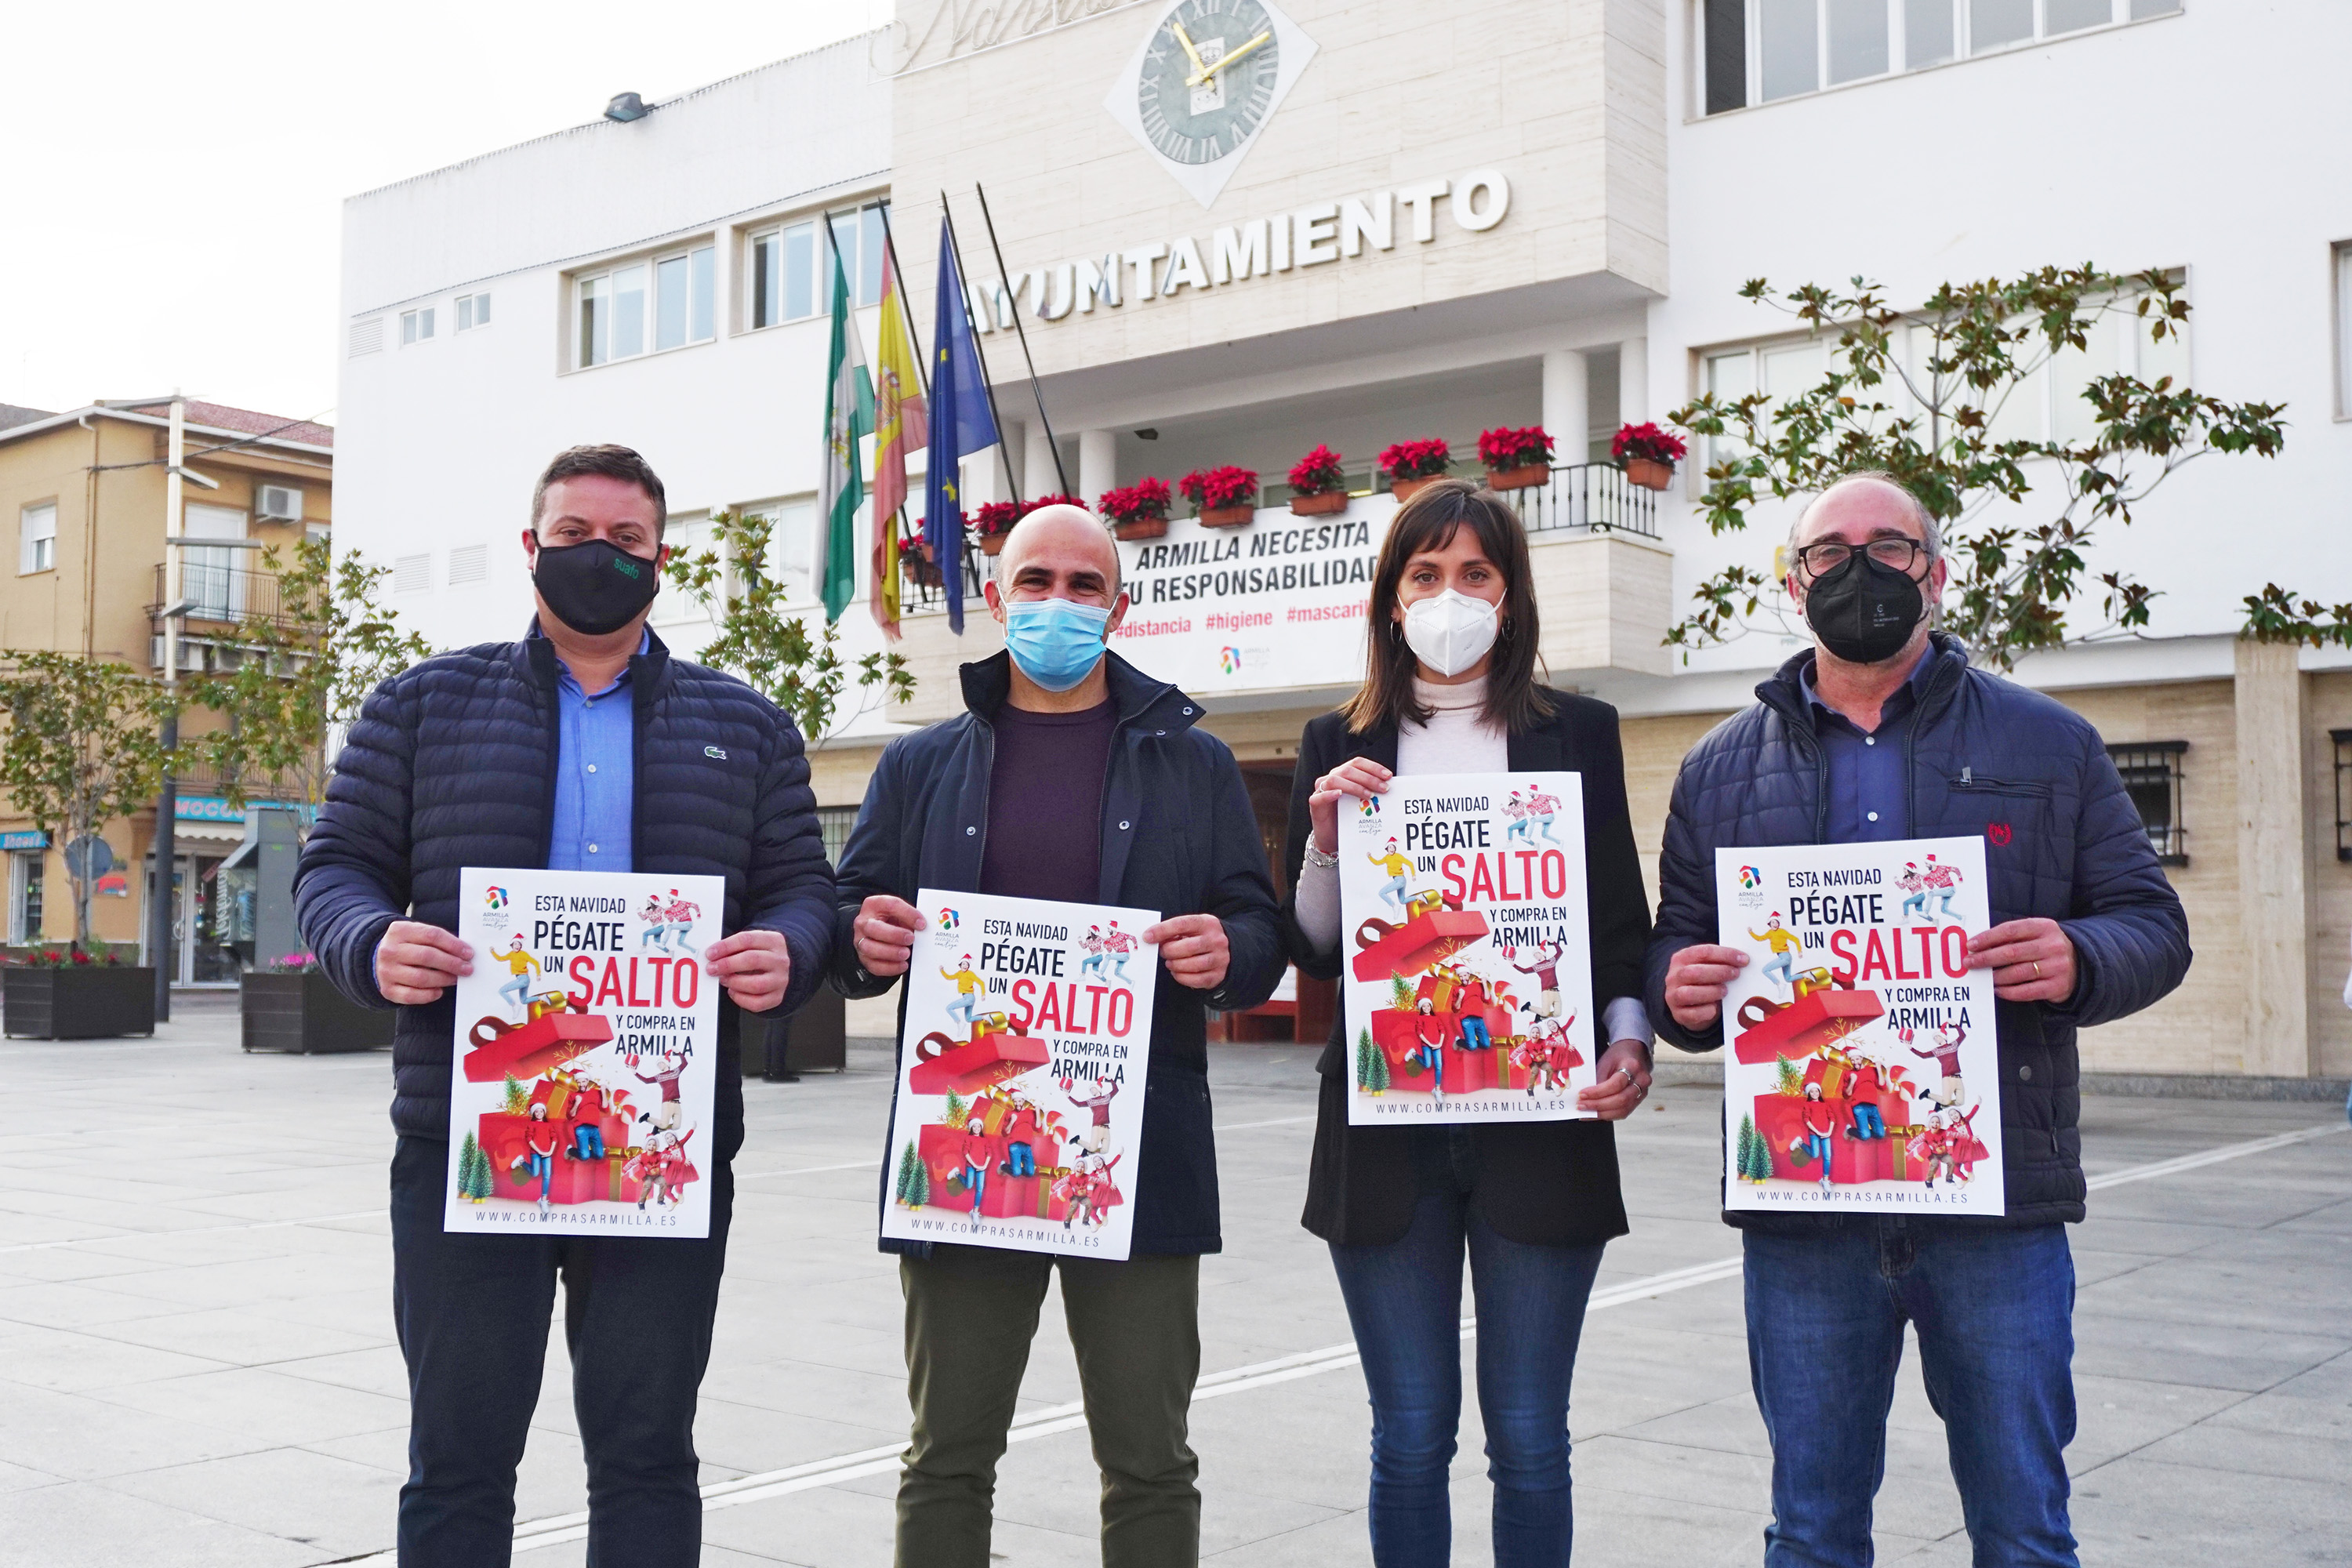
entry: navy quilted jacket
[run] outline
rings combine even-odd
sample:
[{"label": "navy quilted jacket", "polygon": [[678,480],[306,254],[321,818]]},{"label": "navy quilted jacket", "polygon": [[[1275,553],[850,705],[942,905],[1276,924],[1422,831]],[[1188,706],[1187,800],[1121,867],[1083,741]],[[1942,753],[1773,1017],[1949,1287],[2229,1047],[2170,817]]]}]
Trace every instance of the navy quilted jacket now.
[{"label": "navy quilted jacket", "polygon": [[[2078,956],[2077,989],[2064,1004],[1996,1004],[2008,1224],[2082,1220],[2086,1189],[2080,1164],[2078,1031],[2148,1007],[2180,984],[2191,960],[2186,916],[2095,728],[2055,700],[1969,666],[1963,644],[1937,633],[1908,739],[1910,828],[1915,837],[1976,837],[2004,824],[1985,844],[1993,921],[2042,916],[2061,921]],[[1647,1005],[1658,1033],[1685,1050],[1711,1050],[1723,1043],[1720,1025],[1699,1035],[1681,1028],[1664,1004],[1664,980],[1670,955],[1685,946],[1718,941],[1714,866],[1717,847],[1822,843],[1828,819],[1823,756],[1799,678],[1814,656],[1808,649],[1756,689],[1761,703],[1719,724],[1685,757],[1674,791],[1660,866],[1661,902],[1647,961]],[[1802,1233],[1840,1223],[1836,1217],[1726,1213],[1733,1225]]]},{"label": "navy quilted jacket", "polygon": [[[1099,902],[1179,915],[1208,912],[1222,921],[1231,949],[1222,988],[1208,994],[1178,984],[1160,968],[1155,989],[1132,1236],[1135,1253],[1199,1254],[1221,1249],[1220,1212],[1205,1047],[1205,1009],[1244,1010],[1268,998],[1287,967],[1267,856],[1240,771],[1225,743],[1193,727],[1202,715],[1197,701],[1110,654],[1107,677],[1118,716],[1101,804]],[[1007,654],[961,667],[967,712],[891,742],[878,763],[840,863],[833,984],[848,997],[875,997],[899,983],[869,975],[857,963],[850,926],[866,897],[887,893],[912,901],[919,889],[978,890],[989,817],[995,717],[1011,689]],[[883,1251],[928,1255],[931,1243],[884,1239]],[[888,1158],[884,1159],[877,1202],[887,1202]],[[899,1026],[904,1033],[906,997],[900,987]]]},{"label": "navy quilted jacket", "polygon": [[[338,761],[326,804],[300,857],[294,889],[302,936],[336,987],[358,1004],[386,1007],[373,979],[373,951],[389,924],[403,917],[456,931],[460,869],[467,866],[542,868],[549,858],[559,745],[558,666],[552,644],[535,636],[519,643],[488,643],[431,658],[384,682],[370,695]],[[635,723],[634,870],[724,878],[724,931],[766,928],[786,936],[793,966],[788,994],[772,1017],[796,1009],[821,981],[830,952],[834,896],[801,738],[791,718],[740,679],[676,660],[656,637],[631,663]],[[395,1028],[394,1124],[402,1134],[446,1139],[455,1015],[450,994],[430,1006],[401,1006]],[[742,1140],[738,1009],[721,993],[719,1133],[721,1152],[730,1155]]]}]

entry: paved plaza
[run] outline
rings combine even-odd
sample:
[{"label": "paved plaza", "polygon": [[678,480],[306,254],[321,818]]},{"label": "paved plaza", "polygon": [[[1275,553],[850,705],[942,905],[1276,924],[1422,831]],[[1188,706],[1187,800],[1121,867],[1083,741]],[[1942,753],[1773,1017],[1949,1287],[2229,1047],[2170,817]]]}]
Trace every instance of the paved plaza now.
[{"label": "paved plaza", "polygon": [[[389,1563],[407,1414],[389,1312],[387,1058],[241,1056],[231,998],[202,997],[151,1041],[0,1042],[0,1070],[19,1088],[0,1191],[0,1543],[11,1566]],[[2352,1155],[2341,1110],[2320,1104],[2091,1098],[2084,1109],[2093,1219],[2074,1229],[2081,1435],[2070,1453],[2085,1563],[2352,1563]],[[698,1431],[709,1495],[707,1564],[887,1564],[895,1459],[907,1428],[895,1264],[874,1250],[874,1160],[888,1090],[885,1052],[861,1043],[845,1075],[747,1087],[749,1123],[725,1294]],[[1583,1339],[1573,1413],[1580,1560],[1615,1565],[1757,1563],[1769,1463],[1748,1388],[1735,1237],[1715,1216],[1717,1090],[1671,1086],[1620,1135],[1634,1234],[1611,1247]],[[1369,1411],[1322,1245],[1297,1228],[1313,1108],[1310,1051],[1244,1046],[1213,1055],[1227,1250],[1203,1266],[1204,1378],[1192,1431],[1202,1463],[1205,1553],[1234,1568],[1369,1563],[1364,1510]],[[998,1558],[1024,1568],[1095,1563],[1095,1489],[1070,1351],[1050,1303],[999,1487]],[[1970,1552],[1913,1352],[1895,1410],[1878,1517],[1881,1562],[1965,1565]],[[559,1322],[520,1490],[518,1563],[550,1568],[581,1563],[582,1471]],[[1486,1486],[1474,1401],[1455,1466],[1457,1563],[1487,1563]]]}]

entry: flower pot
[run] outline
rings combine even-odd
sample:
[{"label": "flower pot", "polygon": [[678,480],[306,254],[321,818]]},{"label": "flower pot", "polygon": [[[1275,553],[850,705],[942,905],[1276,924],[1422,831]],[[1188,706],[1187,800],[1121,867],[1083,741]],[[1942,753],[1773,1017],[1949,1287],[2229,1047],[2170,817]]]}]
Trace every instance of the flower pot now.
[{"label": "flower pot", "polygon": [[240,999],[243,1050],[310,1054],[352,1052],[390,1047],[396,1016],[393,1011],[364,1007],[349,1001],[320,970],[297,972],[249,972],[241,976]]},{"label": "flower pot", "polygon": [[1536,487],[1548,481],[1551,471],[1549,463],[1538,462],[1507,468],[1487,469],[1488,487],[1496,491],[1512,490]]},{"label": "flower pot", "polygon": [[1112,530],[1116,538],[1123,542],[1134,542],[1163,537],[1167,533],[1169,523],[1165,517],[1139,519],[1114,523]]},{"label": "flower pot", "polygon": [[7,1037],[54,1039],[98,1038],[153,1034],[156,973],[152,967],[86,965],[10,967],[0,973],[0,1008],[5,1008],[5,1032]]},{"label": "flower pot", "polygon": [[1289,509],[1295,515],[1308,516],[1333,515],[1345,510],[1350,499],[1346,491],[1332,491],[1313,495],[1294,495],[1289,501]]},{"label": "flower pot", "polygon": [[1640,487],[1661,491],[1670,489],[1675,471],[1672,464],[1648,458],[1630,457],[1625,459],[1625,473],[1630,483]]},{"label": "flower pot", "polygon": [[943,577],[939,565],[915,555],[905,555],[900,558],[901,567],[908,580],[918,587],[928,588],[938,588],[943,585]]},{"label": "flower pot", "polygon": [[1219,528],[1245,526],[1253,521],[1255,509],[1255,504],[1242,504],[1232,506],[1205,509],[1199,513],[1199,521],[1203,527]]},{"label": "flower pot", "polygon": [[1003,549],[1007,536],[1003,534],[985,534],[978,536],[978,545],[982,554],[992,557],[999,555]]},{"label": "flower pot", "polygon": [[1426,476],[1407,478],[1393,478],[1391,483],[1391,493],[1400,505],[1410,500],[1413,494],[1445,476]]}]

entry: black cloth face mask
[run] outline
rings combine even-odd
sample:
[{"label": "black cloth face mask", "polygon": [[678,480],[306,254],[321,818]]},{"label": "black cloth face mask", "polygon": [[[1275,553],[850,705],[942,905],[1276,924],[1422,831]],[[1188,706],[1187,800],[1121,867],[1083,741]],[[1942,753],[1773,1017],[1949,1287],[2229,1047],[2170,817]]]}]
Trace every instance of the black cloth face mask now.
[{"label": "black cloth face mask", "polygon": [[657,562],[632,555],[602,539],[563,547],[540,544],[534,566],[534,583],[548,609],[566,626],[583,636],[605,636],[624,628],[650,605],[661,587]]},{"label": "black cloth face mask", "polygon": [[1922,589],[1908,573],[1880,564],[1863,550],[1855,550],[1840,567],[1813,580],[1806,594],[1804,615],[1823,647],[1840,659],[1855,664],[1875,664],[1895,657],[1908,642],[1926,611]]}]

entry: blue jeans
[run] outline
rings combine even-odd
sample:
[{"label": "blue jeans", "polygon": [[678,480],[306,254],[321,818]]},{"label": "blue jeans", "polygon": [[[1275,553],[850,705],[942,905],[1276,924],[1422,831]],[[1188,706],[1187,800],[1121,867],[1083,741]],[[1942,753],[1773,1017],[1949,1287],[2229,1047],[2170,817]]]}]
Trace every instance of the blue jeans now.
[{"label": "blue jeans", "polygon": [[1760,974],[1769,981],[1777,975],[1779,984],[1793,987],[1793,952],[1774,952],[1761,966]]},{"label": "blue jeans", "polygon": [[541,1198],[549,1196],[551,1190],[552,1156],[534,1151],[528,1152],[528,1173],[540,1179],[541,1185]]},{"label": "blue jeans", "polygon": [[1407,1234],[1392,1245],[1329,1247],[1362,1363],[1373,1413],[1369,1522],[1376,1568],[1446,1568],[1452,1544],[1448,1483],[1461,1405],[1459,1324],[1465,1242],[1478,1321],[1476,1377],[1494,1496],[1492,1531],[1496,1568],[1564,1568],[1570,1559],[1572,1522],[1568,1405],[1573,1366],[1585,1309],[1603,1248],[1522,1245],[1501,1237],[1473,1213],[1465,1193],[1421,1195]]},{"label": "blue jeans", "polygon": [[605,1158],[606,1152],[603,1131],[600,1126],[583,1121],[576,1124],[573,1136],[573,1151],[576,1158],[593,1160]]},{"label": "blue jeans", "polygon": [[1034,1155],[1034,1146],[1025,1141],[1008,1143],[1006,1165],[1008,1173],[1016,1176],[1033,1176],[1036,1170]]},{"label": "blue jeans", "polygon": [[1773,1449],[1773,1521],[1765,1532],[1767,1568],[1864,1568],[1873,1561],[1872,1504],[1884,1473],[1885,1425],[1908,1321],[1917,1331],[1927,1394],[1946,1426],[1949,1459],[1978,1563],[1990,1568],[2074,1568],[2063,1451],[2076,1431],[2071,1366],[2074,1273],[2063,1225],[2005,1228],[1857,1215],[1838,1233],[1795,1237],[1745,1231],[1746,1308],[1753,1386]]},{"label": "blue jeans", "polygon": [[949,1018],[958,1018],[968,1026],[972,1023],[979,996],[977,992],[961,991],[945,1005],[944,1013]]},{"label": "blue jeans", "polygon": [[574,1370],[575,1411],[587,1466],[588,1563],[633,1568],[690,1568],[700,1561],[702,1513],[693,1429],[723,1268],[732,1190],[729,1158],[710,1159],[710,1238],[703,1240],[634,1236],[555,1237],[447,1233],[442,1228],[448,1154],[446,1142],[401,1136],[390,1171],[394,1320],[411,1390],[410,1475],[400,1494],[397,1531],[401,1563],[439,1568],[505,1568],[511,1559],[517,1469],[539,1397],[558,1279],[563,1282],[562,1326]]},{"label": "blue jeans", "polygon": [[1460,1021],[1460,1036],[1461,1048],[1471,1050],[1491,1049],[1492,1040],[1486,1019],[1481,1016],[1465,1015]]},{"label": "blue jeans", "polygon": [[1856,1102],[1852,1109],[1853,1133],[1857,1139],[1867,1140],[1885,1137],[1885,1128],[1879,1108],[1874,1104]]}]

